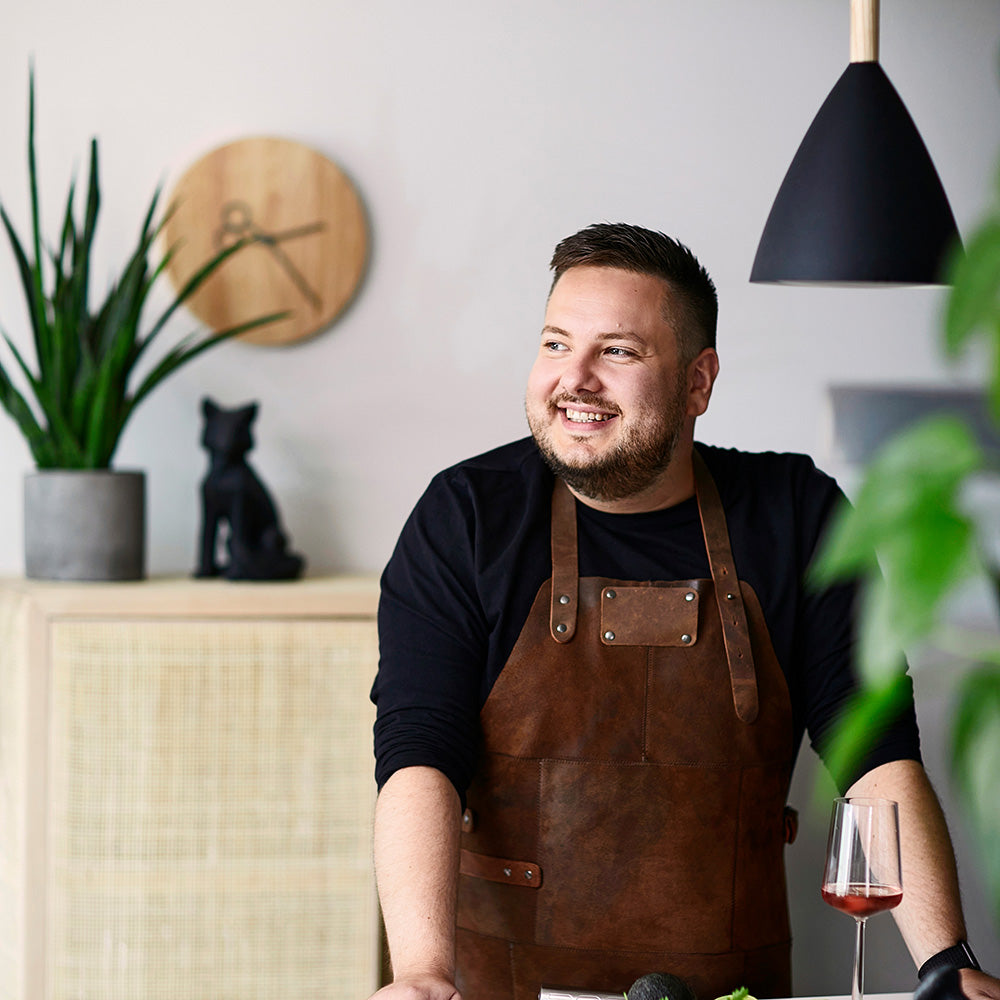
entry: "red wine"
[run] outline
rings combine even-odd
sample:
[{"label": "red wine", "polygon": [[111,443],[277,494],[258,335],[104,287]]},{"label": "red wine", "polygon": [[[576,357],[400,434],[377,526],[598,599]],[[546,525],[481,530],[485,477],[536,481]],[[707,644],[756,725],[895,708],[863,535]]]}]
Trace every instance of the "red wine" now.
[{"label": "red wine", "polygon": [[902,891],[894,887],[876,885],[852,884],[846,887],[846,892],[840,887],[833,884],[824,885],[821,891],[823,900],[830,905],[854,917],[865,918],[882,911],[890,909],[899,904],[902,898]]}]

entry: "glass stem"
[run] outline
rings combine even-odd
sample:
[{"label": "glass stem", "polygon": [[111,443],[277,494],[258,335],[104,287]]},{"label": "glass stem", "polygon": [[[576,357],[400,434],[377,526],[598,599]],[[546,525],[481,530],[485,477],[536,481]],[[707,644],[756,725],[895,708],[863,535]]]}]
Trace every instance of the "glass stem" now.
[{"label": "glass stem", "polygon": [[864,964],[864,936],[866,919],[862,918],[856,918],[856,931],[854,961],[852,984],[852,1000],[863,1000]]}]

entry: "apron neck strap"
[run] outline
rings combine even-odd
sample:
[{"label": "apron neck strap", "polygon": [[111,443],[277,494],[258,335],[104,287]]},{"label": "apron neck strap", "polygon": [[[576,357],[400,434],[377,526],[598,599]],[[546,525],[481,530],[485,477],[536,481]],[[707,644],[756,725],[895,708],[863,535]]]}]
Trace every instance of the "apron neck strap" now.
[{"label": "apron neck strap", "polygon": [[697,449],[693,449],[692,454],[696,492],[702,527],[722,629],[737,715],[744,722],[751,723],[756,720],[759,708],[756,679],[745,608],[732,554],[724,511],[715,482]]},{"label": "apron neck strap", "polygon": [[557,642],[564,643],[573,638],[576,630],[578,602],[578,563],[576,501],[565,482],[557,477],[553,493],[551,528],[552,584],[550,622],[550,633]]}]

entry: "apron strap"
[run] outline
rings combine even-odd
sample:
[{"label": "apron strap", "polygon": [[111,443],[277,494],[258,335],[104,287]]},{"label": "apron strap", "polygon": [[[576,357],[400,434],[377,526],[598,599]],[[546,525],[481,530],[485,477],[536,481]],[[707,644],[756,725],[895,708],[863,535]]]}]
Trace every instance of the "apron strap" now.
[{"label": "apron strap", "polygon": [[572,639],[576,631],[578,602],[578,564],[577,531],[575,499],[563,480],[557,479],[553,493],[551,529],[552,568],[552,585],[550,619],[550,629],[553,639],[561,644]]},{"label": "apron strap", "polygon": [[759,708],[757,686],[745,608],[735,567],[723,508],[715,482],[697,449],[692,449],[692,456],[698,505],[720,619],[731,679],[735,706],[738,717],[747,724],[756,721]]}]

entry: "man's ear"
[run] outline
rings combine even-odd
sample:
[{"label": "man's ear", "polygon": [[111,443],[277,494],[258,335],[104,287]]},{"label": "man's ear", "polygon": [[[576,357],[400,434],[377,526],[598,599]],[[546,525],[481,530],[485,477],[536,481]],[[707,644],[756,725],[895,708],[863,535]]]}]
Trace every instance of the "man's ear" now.
[{"label": "man's ear", "polygon": [[688,367],[687,415],[694,417],[700,416],[707,410],[716,378],[720,367],[717,352],[712,348],[704,348]]}]

